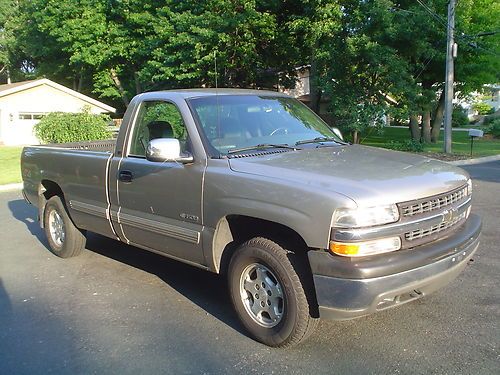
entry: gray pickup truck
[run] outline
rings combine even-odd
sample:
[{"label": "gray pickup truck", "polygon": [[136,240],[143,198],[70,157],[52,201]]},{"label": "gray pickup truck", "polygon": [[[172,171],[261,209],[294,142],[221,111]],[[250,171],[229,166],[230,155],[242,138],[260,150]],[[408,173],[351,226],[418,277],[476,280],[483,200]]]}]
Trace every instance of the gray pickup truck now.
[{"label": "gray pickup truck", "polygon": [[254,339],[271,346],[287,347],[299,343],[311,333],[320,318],[340,320],[360,317],[418,299],[452,281],[463,269],[478,247],[482,220],[471,212],[471,180],[463,170],[438,161],[416,155],[349,144],[303,104],[283,94],[265,91],[193,89],[145,93],[134,98],[128,108],[116,141],[24,147],[21,160],[25,199],[36,206],[52,252],[61,257],[75,256],[85,248],[85,232],[93,232],[226,276],[233,307],[243,325]]}]

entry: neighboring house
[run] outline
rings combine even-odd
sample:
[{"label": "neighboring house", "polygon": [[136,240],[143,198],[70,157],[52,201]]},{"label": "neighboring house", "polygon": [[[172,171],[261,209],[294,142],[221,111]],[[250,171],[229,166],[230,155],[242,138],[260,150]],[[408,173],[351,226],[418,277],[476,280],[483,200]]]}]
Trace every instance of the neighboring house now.
[{"label": "neighboring house", "polygon": [[47,79],[36,80],[0,85],[0,144],[9,145],[38,144],[38,140],[33,134],[33,126],[46,114],[52,112],[70,112],[75,113],[80,112],[85,108],[89,108],[92,114],[115,112],[114,108],[80,93]]},{"label": "neighboring house", "polygon": [[485,92],[486,96],[487,94],[488,99],[483,100],[486,104],[490,105],[496,113],[500,108],[500,84],[488,84],[484,86]]},{"label": "neighboring house", "polygon": [[[311,102],[310,97],[310,73],[311,65],[306,65],[295,68],[296,73],[295,84],[294,88],[286,88],[280,85],[278,87],[278,91],[282,92],[295,98],[307,105],[310,106]],[[323,95],[321,98],[320,103],[319,115],[327,122],[332,126],[332,121],[328,109],[329,102],[327,98]]]},{"label": "neighboring house", "polygon": [[455,98],[453,103],[459,104],[466,112],[470,120],[477,119],[478,113],[473,107],[475,103],[482,102],[488,105],[493,108],[493,112],[496,112],[500,110],[500,84],[485,84],[481,93],[477,91],[470,94],[467,98],[463,99],[459,99]]}]

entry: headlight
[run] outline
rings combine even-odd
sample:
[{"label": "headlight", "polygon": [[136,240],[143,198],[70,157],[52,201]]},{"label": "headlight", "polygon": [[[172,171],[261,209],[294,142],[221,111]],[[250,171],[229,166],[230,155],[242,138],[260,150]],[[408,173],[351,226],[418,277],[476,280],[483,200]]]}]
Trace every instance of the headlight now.
[{"label": "headlight", "polygon": [[343,256],[355,257],[360,256],[365,256],[390,252],[398,250],[401,248],[401,241],[399,237],[392,237],[388,238],[385,238],[374,240],[355,243],[344,243],[332,241],[330,243],[330,251],[335,254]]},{"label": "headlight", "polygon": [[469,178],[467,181],[467,194],[470,195],[471,195],[472,191],[472,180]]},{"label": "headlight", "polygon": [[337,209],[334,214],[332,223],[333,227],[340,228],[349,228],[373,226],[396,222],[399,218],[399,212],[397,207],[394,203],[390,205],[353,209],[343,208]]}]

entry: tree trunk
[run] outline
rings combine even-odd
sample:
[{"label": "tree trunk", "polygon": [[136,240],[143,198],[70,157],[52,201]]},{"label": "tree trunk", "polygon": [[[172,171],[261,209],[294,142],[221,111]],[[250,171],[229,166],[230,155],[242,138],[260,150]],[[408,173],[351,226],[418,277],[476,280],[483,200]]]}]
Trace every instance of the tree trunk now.
[{"label": "tree trunk", "polygon": [[410,129],[411,137],[413,140],[420,141],[420,137],[421,137],[419,125],[418,120],[418,118],[416,114],[412,114],[411,116],[410,114]]},{"label": "tree trunk", "polygon": [[422,115],[422,137],[424,142],[427,143],[431,142],[431,117],[430,110],[425,110]]},{"label": "tree trunk", "polygon": [[444,115],[445,99],[444,90],[443,90],[440,95],[439,102],[438,100],[438,105],[434,113],[434,117],[432,122],[431,137],[431,141],[432,143],[436,143],[438,141],[440,132],[440,128],[442,124]]},{"label": "tree trunk", "polygon": [[353,144],[358,144],[359,142],[359,134],[357,130],[354,130],[352,134],[353,138]]},{"label": "tree trunk", "polygon": [[111,77],[114,83],[120,94],[121,98],[125,105],[126,106],[128,106],[130,102],[126,93],[125,89],[124,89],[118,76],[115,69],[111,69],[110,72]]},{"label": "tree trunk", "polygon": [[82,92],[83,82],[83,72],[82,74],[81,72],[79,77],[77,90],[78,92]]},{"label": "tree trunk", "polygon": [[318,86],[318,74],[317,65],[313,57],[311,64],[310,76],[309,79],[310,92],[309,97],[310,95],[310,107],[313,111],[319,115],[320,110],[321,91]]},{"label": "tree trunk", "polygon": [[138,74],[137,72],[134,72],[134,78],[135,84],[136,94],[138,94],[142,93],[142,89],[141,84],[139,79]]}]

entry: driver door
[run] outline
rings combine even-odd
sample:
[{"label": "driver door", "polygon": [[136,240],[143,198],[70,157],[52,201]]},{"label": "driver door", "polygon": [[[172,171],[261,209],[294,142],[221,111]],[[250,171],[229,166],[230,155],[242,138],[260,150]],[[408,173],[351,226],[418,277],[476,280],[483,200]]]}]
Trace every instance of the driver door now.
[{"label": "driver door", "polygon": [[168,101],[156,100],[141,103],[127,150],[115,168],[117,172],[117,200],[119,208],[117,212],[120,235],[129,243],[198,264],[205,264],[201,244],[201,209],[202,179],[205,164],[195,157],[194,162],[190,164],[183,164],[175,162],[153,162],[146,159],[147,142],[156,138],[177,138],[180,142],[182,152],[192,152],[188,132],[181,114],[176,105]]}]

